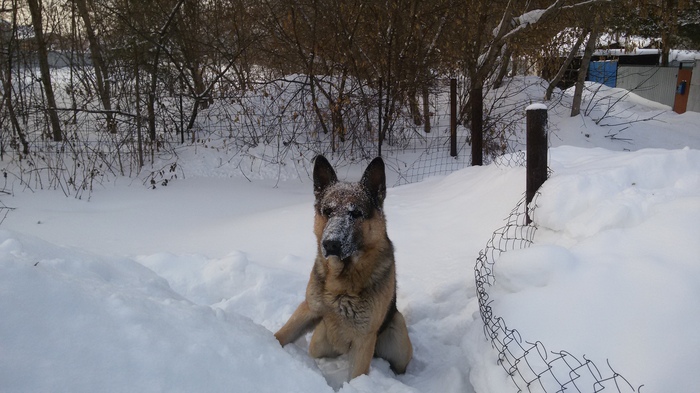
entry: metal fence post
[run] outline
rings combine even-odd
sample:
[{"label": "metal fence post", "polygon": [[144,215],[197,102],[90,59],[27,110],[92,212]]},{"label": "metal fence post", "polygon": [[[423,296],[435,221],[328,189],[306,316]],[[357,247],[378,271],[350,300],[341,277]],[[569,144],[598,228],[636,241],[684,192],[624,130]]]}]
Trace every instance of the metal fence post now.
[{"label": "metal fence post", "polygon": [[537,191],[547,178],[547,159],[548,143],[546,131],[547,117],[547,107],[543,104],[532,104],[526,110],[526,116],[527,152],[526,157],[527,161],[526,190],[526,224],[530,224],[532,220],[529,214],[528,207],[534,198]]}]

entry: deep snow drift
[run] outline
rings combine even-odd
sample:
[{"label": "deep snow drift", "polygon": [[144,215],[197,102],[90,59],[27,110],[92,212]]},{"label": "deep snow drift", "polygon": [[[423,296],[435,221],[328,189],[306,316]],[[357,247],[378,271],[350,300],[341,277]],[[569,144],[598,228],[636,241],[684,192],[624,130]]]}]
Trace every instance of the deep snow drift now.
[{"label": "deep snow drift", "polygon": [[[344,392],[513,392],[513,386],[484,336],[475,295],[473,268],[478,253],[524,193],[525,169],[490,166],[470,168],[419,183],[389,189],[385,204],[389,234],[397,249],[398,305],[406,317],[416,354],[405,375],[395,376],[383,360],[373,360],[370,375],[343,383],[348,364],[344,358],[316,361],[308,358],[305,341],[281,349],[271,334],[284,323],[303,296],[315,249],[312,227],[312,185],[307,178],[249,183],[243,178],[223,178],[219,167],[208,177],[205,164],[195,162],[197,174],[152,191],[125,178],[94,192],[90,202],[67,198],[55,191],[28,192],[16,185],[2,202],[13,208],[0,228],[0,392],[159,392],[332,392],[334,388]],[[540,340],[551,350],[564,349],[605,365],[606,359],[634,386],[644,385],[643,392],[692,391],[700,361],[695,353],[700,346],[696,328],[700,323],[696,301],[700,294],[700,226],[700,115],[692,113],[678,115],[630,98],[617,105],[618,118],[655,118],[618,127],[595,125],[595,112],[569,119],[561,107],[550,109],[553,145],[577,145],[550,149],[552,176],[543,188],[535,218],[538,228],[533,248],[505,253],[496,264],[496,284],[493,290],[494,310],[531,341]],[[350,179],[358,179],[361,167],[347,171]]]}]

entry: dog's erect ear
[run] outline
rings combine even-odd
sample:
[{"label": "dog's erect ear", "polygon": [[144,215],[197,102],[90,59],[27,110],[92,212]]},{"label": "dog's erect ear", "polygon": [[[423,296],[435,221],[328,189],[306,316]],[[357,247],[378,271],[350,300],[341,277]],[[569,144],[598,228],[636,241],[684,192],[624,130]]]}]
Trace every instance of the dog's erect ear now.
[{"label": "dog's erect ear", "polygon": [[320,197],[325,189],[337,181],[337,175],[329,162],[322,154],[315,157],[315,163],[313,172],[314,192],[316,199]]},{"label": "dog's erect ear", "polygon": [[386,185],[385,166],[381,157],[377,157],[369,164],[364,173],[361,182],[368,191],[377,208],[381,208],[386,195]]}]

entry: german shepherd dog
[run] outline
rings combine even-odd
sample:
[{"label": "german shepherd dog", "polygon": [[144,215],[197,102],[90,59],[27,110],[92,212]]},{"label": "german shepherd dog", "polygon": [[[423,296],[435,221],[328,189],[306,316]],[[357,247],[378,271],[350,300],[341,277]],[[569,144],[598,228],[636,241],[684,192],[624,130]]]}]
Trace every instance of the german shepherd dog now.
[{"label": "german shepherd dog", "polygon": [[412,357],[412,347],[403,315],[396,309],[396,282],[393,246],[387,235],[383,204],[386,193],[385,165],[381,158],[376,158],[368,165],[359,183],[338,182],[336,173],[325,157],[318,155],[315,160],[313,175],[315,200],[314,232],[317,240],[317,254],[306,290],[306,297],[287,322],[275,335],[282,346],[295,341],[304,334],[313,329],[309,352],[312,357],[335,357],[348,352],[350,365],[350,379],[368,373],[371,360],[375,355],[387,360],[395,373],[403,374]]}]

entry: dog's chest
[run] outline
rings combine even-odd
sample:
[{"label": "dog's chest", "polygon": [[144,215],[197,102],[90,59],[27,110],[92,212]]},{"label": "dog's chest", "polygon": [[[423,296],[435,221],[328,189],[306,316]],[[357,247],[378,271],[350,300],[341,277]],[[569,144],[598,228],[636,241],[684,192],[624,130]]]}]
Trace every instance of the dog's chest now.
[{"label": "dog's chest", "polygon": [[350,294],[327,294],[329,295],[326,300],[331,312],[347,323],[355,325],[365,325],[369,322],[370,316],[370,308],[369,308],[366,300],[359,296],[355,296]]},{"label": "dog's chest", "polygon": [[[329,317],[340,325],[353,326],[357,328],[370,326],[372,318],[375,293],[367,291],[370,276],[359,274],[357,270],[350,270],[334,271],[331,265],[318,264],[312,279],[317,296],[311,296],[319,300],[320,311],[325,317]],[[371,271],[366,269],[364,271]]]}]

